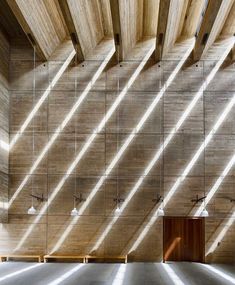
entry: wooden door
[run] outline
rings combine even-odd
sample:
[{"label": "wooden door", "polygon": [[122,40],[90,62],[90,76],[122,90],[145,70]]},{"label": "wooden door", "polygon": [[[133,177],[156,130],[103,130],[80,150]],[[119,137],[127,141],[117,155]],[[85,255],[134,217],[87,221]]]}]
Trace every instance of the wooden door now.
[{"label": "wooden door", "polygon": [[204,226],[205,228],[204,218],[196,218],[174,217],[164,217],[163,228],[163,261],[181,261],[200,262],[204,262],[205,250],[205,233]]}]

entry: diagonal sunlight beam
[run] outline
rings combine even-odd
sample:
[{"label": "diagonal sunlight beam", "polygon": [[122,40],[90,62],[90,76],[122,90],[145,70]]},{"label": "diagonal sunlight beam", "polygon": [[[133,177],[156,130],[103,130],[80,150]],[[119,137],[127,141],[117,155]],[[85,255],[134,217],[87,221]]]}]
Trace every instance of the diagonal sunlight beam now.
[{"label": "diagonal sunlight beam", "polygon": [[168,276],[170,278],[174,285],[185,285],[185,284],[180,278],[169,264],[165,263],[161,263],[163,269],[164,269]]},{"label": "diagonal sunlight beam", "polygon": [[200,264],[200,266],[205,268],[209,271],[218,275],[224,279],[224,283],[222,284],[228,284],[227,282],[228,280],[229,284],[235,284],[235,278],[234,278],[228,274],[223,271],[218,269],[213,266],[206,264]]},{"label": "diagonal sunlight beam", "polygon": [[[196,211],[196,207],[191,211],[190,215],[199,216],[200,216],[204,208],[206,207],[213,197],[218,190],[224,179],[226,177],[233,166],[235,162],[235,154],[234,154],[222,172],[220,176],[216,181],[211,189],[208,193],[205,200]],[[216,238],[206,253],[206,256],[213,252],[216,248],[218,244],[219,243],[220,243],[235,220],[235,211],[234,211],[231,216],[230,218],[230,213],[228,218],[226,218],[227,222],[226,223],[222,228],[222,229],[218,234],[216,230],[215,236],[216,234],[217,236]],[[235,210],[235,206],[232,208]]]},{"label": "diagonal sunlight beam", "polygon": [[[164,198],[164,202],[160,203],[159,207],[154,212],[152,216],[142,232],[134,243],[129,252],[133,251],[137,248],[144,238],[153,224],[154,224],[158,217],[157,214],[160,208],[164,208],[170,200],[175,193],[179,186],[181,182],[183,182],[185,178],[188,174],[199,157],[212,138],[214,134],[218,129],[232,108],[235,102],[235,94],[233,98],[229,103],[225,109],[222,113],[210,132],[206,137],[204,141],[196,152],[191,160],[181,175]],[[198,100],[203,94],[204,90],[214,77],[219,68],[229,53],[234,44],[234,38],[232,38],[230,44],[226,48],[222,56],[213,69],[207,77],[202,86],[197,93],[177,123],[174,129],[170,133],[165,140],[160,148],[156,153],[153,159],[149,164],[144,172],[144,175],[140,177],[136,184],[133,188],[139,188],[143,181],[145,177],[150,171],[159,157],[174,135],[175,131],[179,129],[179,128],[187,117],[189,113],[195,105]]]},{"label": "diagonal sunlight beam", "polygon": [[10,273],[4,276],[0,277],[0,282],[4,281],[8,279],[21,274],[33,269],[42,265],[43,265],[42,263],[39,263],[35,264],[31,266],[29,266],[25,268],[15,271],[12,273]]},{"label": "diagonal sunlight beam", "polygon": [[127,264],[121,264],[119,267],[117,272],[111,285],[123,285],[124,283],[125,276],[127,267]]},{"label": "diagonal sunlight beam", "polygon": [[35,105],[32,110],[29,114],[17,133],[13,138],[10,144],[9,148],[12,149],[15,144],[21,136],[33,118],[35,116],[39,109],[50,93],[53,87],[54,87],[69,65],[76,53],[77,52],[73,49],[59,70],[56,74],[47,88],[41,97]]},{"label": "diagonal sunlight beam", "polygon": [[[228,221],[223,226],[220,232],[216,231],[215,235],[217,235],[217,236],[214,241],[206,252],[206,256],[215,251],[215,250],[220,242],[222,241],[230,227],[232,226],[235,220],[235,207],[234,205],[232,215],[230,213],[229,216],[225,219]],[[231,218],[230,216],[231,215]]]},{"label": "diagonal sunlight beam", "polygon": [[0,140],[0,148],[7,152],[9,152],[9,144],[2,140]]},{"label": "diagonal sunlight beam", "polygon": [[[129,193],[127,197],[122,205],[120,209],[120,213],[119,213],[113,218],[105,229],[103,233],[98,240],[92,250],[96,250],[101,244],[111,229],[113,225],[118,219],[121,214],[121,212],[125,209],[132,198],[138,190],[146,176],[147,176],[153,167],[158,161],[165,148],[166,148],[176,133],[182,125],[193,109],[200,98],[203,94],[203,92],[214,77],[233,45],[229,45],[229,46],[225,51],[223,55],[212,70],[203,83],[199,90],[194,97],[180,118],[175,126],[168,135],[160,147],[155,154],[153,158],[148,165],[145,170]],[[165,198],[164,200],[165,204],[166,202]]]},{"label": "diagonal sunlight beam", "polygon": [[106,57],[102,62],[102,63],[99,67],[90,81],[75,103],[62,122],[58,127],[48,142],[45,146],[36,160],[31,167],[29,172],[25,177],[17,189],[12,197],[9,202],[9,207],[11,206],[13,202],[22,190],[38,166],[49,150],[55,141],[66,126],[73,116],[76,111],[77,111],[79,107],[86,98],[95,83],[107,65],[107,64],[113,55],[115,51],[114,45]]},{"label": "diagonal sunlight beam", "polygon": [[77,265],[70,270],[68,271],[64,274],[57,278],[51,282],[47,283],[47,285],[57,285],[62,283],[78,271],[86,264],[79,264]]},{"label": "diagonal sunlight beam", "polygon": [[131,86],[138,76],[155,49],[155,44],[153,40],[151,47],[142,60],[123,89],[119,94],[112,105],[94,131],[83,146],[79,152],[75,159],[70,165],[66,173],[57,185],[48,199],[47,204],[44,205],[35,219],[34,222],[28,229],[18,244],[15,250],[19,249],[33,230],[35,224],[38,223],[42,215],[45,213],[47,209],[61,189],[69,176],[82,158],[96,137],[103,129],[110,118],[126,95],[128,90]]},{"label": "diagonal sunlight beam", "polygon": [[[108,176],[116,165],[123,154],[132,141],[141,129],[146,121],[150,116],[162,97],[165,91],[170,85],[181,68],[190,54],[193,48],[195,43],[195,39],[193,39],[187,51],[167,80],[150,105],[136,126],[132,131],[123,144],[108,166],[103,174],[100,178],[95,186],[92,190],[87,199],[78,211],[78,216],[75,216],[72,221],[68,226],[61,237],[52,250],[52,252],[56,251],[61,245],[72,229],[74,224],[76,223],[87,207],[105,181]],[[128,197],[123,204],[121,210],[123,209],[123,205],[126,205]],[[117,215],[114,220],[118,218]]]},{"label": "diagonal sunlight beam", "polygon": [[[217,179],[215,183],[206,196],[205,200],[203,202],[200,206],[196,211],[194,215],[193,213],[195,210],[194,208],[191,213],[191,214],[195,216],[200,216],[203,210],[207,205],[213,197],[219,188],[222,183],[224,179],[227,175],[233,166],[235,162],[235,153],[229,161],[225,168],[218,179]],[[234,96],[235,98],[235,95]]]},{"label": "diagonal sunlight beam", "polygon": [[176,237],[172,242],[168,248],[167,249],[164,256],[164,260],[168,260],[169,257],[173,251],[181,241],[181,237]]}]

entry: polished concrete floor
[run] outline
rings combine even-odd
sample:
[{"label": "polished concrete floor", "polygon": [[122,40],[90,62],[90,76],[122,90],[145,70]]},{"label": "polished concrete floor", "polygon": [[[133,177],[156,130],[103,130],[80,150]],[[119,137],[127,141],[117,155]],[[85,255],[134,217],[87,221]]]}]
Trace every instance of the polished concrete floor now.
[{"label": "polished concrete floor", "polygon": [[75,285],[127,285],[131,284],[136,285],[192,285],[196,284],[205,285],[214,285],[235,284],[235,266],[229,265],[205,265],[194,263],[169,263],[165,264],[157,263],[143,263],[117,264],[92,264],[64,263],[49,263],[45,264],[20,262],[5,262],[0,264],[0,284],[29,285],[45,284],[50,285],[64,284]]}]

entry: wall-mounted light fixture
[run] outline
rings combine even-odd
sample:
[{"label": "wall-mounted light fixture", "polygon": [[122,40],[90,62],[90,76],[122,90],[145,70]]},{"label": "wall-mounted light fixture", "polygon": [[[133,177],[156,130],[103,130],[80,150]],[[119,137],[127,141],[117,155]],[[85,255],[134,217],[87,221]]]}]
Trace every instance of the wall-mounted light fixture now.
[{"label": "wall-mounted light fixture", "polygon": [[78,195],[73,194],[75,195],[73,195],[74,199],[74,207],[71,211],[71,216],[77,216],[79,214],[77,209],[76,206],[76,205],[85,201],[86,201],[86,199],[82,197],[82,193],[78,193]]},{"label": "wall-mounted light fixture", "polygon": [[199,198],[198,194],[196,197],[196,198],[191,200],[191,203],[192,201],[195,205],[199,203],[203,203],[204,201],[204,207],[203,211],[202,211],[200,216],[203,217],[208,217],[209,215],[208,210],[207,212],[205,205],[206,207],[205,202],[205,200],[207,196],[206,195],[202,197]]},{"label": "wall-mounted light fixture", "polygon": [[200,197],[200,199],[198,195],[196,195],[196,198],[191,200],[191,202],[194,202],[196,204],[200,202],[203,202],[206,198],[206,196]]},{"label": "wall-mounted light fixture", "polygon": [[[161,195],[157,195],[157,197],[151,200],[153,201],[153,202],[157,204],[161,202],[163,206],[163,203],[164,199]],[[159,216],[164,216],[165,215],[163,207],[160,207],[157,214]]]},{"label": "wall-mounted light fixture", "polygon": [[37,212],[37,211],[34,206],[34,202],[33,204],[34,199],[35,199],[39,202],[41,203],[47,201],[47,197],[46,199],[43,194],[39,196],[39,195],[30,194],[30,195],[32,198],[32,204],[30,208],[28,209],[27,213],[31,215],[35,215]]},{"label": "wall-mounted light fixture", "polygon": [[157,197],[151,200],[155,203],[158,204],[159,202],[163,202],[163,197],[161,195],[157,195]]},{"label": "wall-mounted light fixture", "polygon": [[201,213],[201,217],[208,217],[209,215],[208,211],[206,209],[205,207]]},{"label": "wall-mounted light fixture", "polygon": [[123,198],[117,197],[112,200],[115,202],[116,202],[116,206],[115,213],[120,213],[121,211],[120,204],[125,201]]}]

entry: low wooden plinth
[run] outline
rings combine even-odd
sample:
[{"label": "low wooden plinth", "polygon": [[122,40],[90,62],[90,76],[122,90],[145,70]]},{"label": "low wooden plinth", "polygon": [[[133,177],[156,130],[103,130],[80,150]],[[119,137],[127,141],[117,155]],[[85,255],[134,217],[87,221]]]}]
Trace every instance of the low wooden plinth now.
[{"label": "low wooden plinth", "polygon": [[8,261],[10,259],[24,260],[27,259],[35,259],[39,262],[42,262],[42,256],[38,255],[0,255],[0,262]]},{"label": "low wooden plinth", "polygon": [[93,262],[103,262],[101,263],[110,262],[108,263],[112,262],[113,263],[118,262],[123,263],[127,263],[127,256],[92,256],[88,255],[87,257],[86,255],[85,261],[86,263]]},{"label": "low wooden plinth", "polygon": [[44,258],[44,263],[48,262],[49,260],[53,261],[58,260],[65,261],[65,260],[67,261],[72,260],[76,260],[80,261],[79,260],[83,263],[87,262],[86,261],[86,257],[84,256],[64,256],[60,255],[62,256],[54,255],[45,255]]}]

